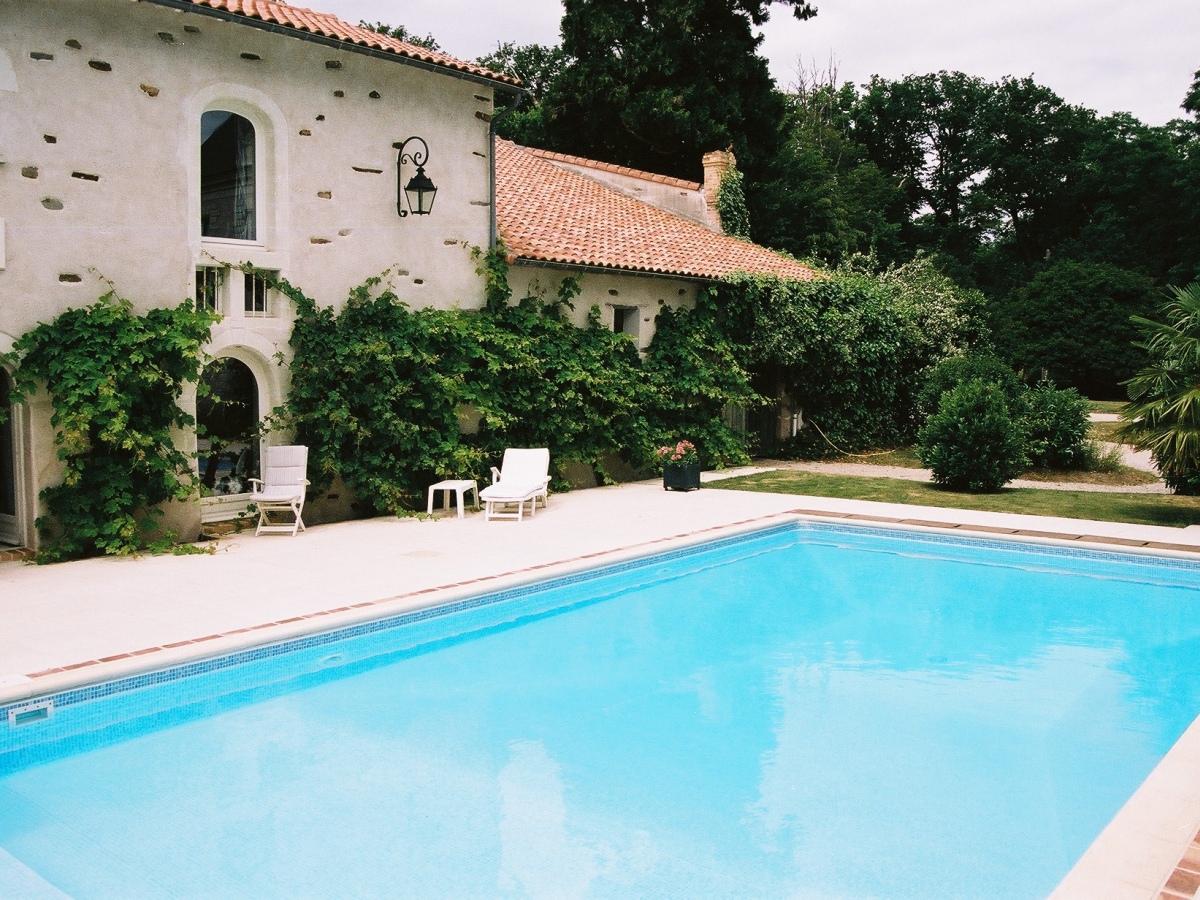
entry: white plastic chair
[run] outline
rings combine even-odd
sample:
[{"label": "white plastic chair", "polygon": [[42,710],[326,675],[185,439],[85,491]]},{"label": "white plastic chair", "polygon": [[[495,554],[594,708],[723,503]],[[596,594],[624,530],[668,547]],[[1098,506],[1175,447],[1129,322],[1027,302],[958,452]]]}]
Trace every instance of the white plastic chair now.
[{"label": "white plastic chair", "polygon": [[[305,528],[301,515],[309,482],[306,477],[308,447],[299,445],[267,447],[262,479],[252,478],[251,501],[257,504],[260,519],[255,534],[276,533],[295,535]],[[272,522],[270,513],[288,514],[292,517],[290,522]]]},{"label": "white plastic chair", "polygon": [[[493,484],[485,488],[479,494],[479,498],[485,502],[485,519],[508,518],[522,521],[525,502],[529,502],[531,518],[535,515],[537,502],[540,497],[543,507],[548,506],[549,464],[549,452],[547,448],[525,449],[505,449],[500,470],[492,467]],[[515,505],[517,511],[503,511]]]}]

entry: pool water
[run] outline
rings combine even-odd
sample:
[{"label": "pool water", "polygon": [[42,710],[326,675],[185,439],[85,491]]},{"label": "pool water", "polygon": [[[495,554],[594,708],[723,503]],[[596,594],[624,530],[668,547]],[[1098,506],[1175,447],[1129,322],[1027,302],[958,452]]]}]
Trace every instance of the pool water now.
[{"label": "pool water", "polygon": [[65,697],[47,722],[0,728],[0,859],[72,897],[586,897],[1041,897],[1047,895],[1200,711],[1200,569],[1190,563],[803,524],[634,563],[414,622],[68,704]]}]

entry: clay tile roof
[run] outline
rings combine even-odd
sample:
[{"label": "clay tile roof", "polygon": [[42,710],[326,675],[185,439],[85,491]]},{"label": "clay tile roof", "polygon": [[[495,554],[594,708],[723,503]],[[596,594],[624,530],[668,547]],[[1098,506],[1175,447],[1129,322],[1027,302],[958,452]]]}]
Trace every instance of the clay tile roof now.
[{"label": "clay tile roof", "polygon": [[751,242],[723,235],[553,164],[542,151],[533,151],[509,141],[496,141],[496,212],[498,229],[508,251],[516,258],[535,261],[592,266],[713,280],[738,271],[803,280],[813,279],[817,273],[807,266]]},{"label": "clay tile roof", "polygon": [[205,7],[243,17],[341,41],[360,47],[368,48],[481,77],[490,80],[517,86],[521,83],[516,79],[458,59],[437,51],[432,51],[343,21],[332,15],[274,0],[186,0],[196,6]]},{"label": "clay tile roof", "polygon": [[526,146],[526,151],[540,158],[641,179],[687,190],[698,191],[702,188],[701,184],[667,176],[594,160]]}]

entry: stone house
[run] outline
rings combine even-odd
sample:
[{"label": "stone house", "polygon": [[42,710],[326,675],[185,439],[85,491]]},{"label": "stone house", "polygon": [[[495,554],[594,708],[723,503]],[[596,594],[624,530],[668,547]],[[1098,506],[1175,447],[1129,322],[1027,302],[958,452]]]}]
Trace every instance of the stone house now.
[{"label": "stone house", "polygon": [[[112,285],[140,311],[192,298],[222,314],[207,352],[219,362],[205,371],[211,387],[228,402],[222,410],[183,397],[215,440],[180,434],[180,447],[198,454],[206,497],[170,508],[164,524],[183,536],[242,511],[260,447],[249,428],[286,398],[292,313],[287,300],[236,267],[243,263],[280,274],[322,304],[340,306],[351,288],[389,268],[395,292],[414,307],[479,308],[484,290],[469,251],[502,236],[511,254],[514,294],[547,289],[569,272],[582,275],[580,325],[593,304],[645,349],[659,303],[690,304],[700,284],[737,269],[810,277],[811,271],[762,248],[722,235],[711,210],[723,155],[712,155],[705,186],[495,141],[492,118],[517,98],[521,88],[510,77],[276,0],[36,0],[0,4],[0,353],[37,324],[94,301]],[[61,477],[47,395],[17,406],[0,430],[0,544],[37,546],[38,493]],[[431,214],[420,215],[405,190],[421,172],[437,187]],[[325,499],[319,519],[349,515],[349,500]],[[0,366],[0,405],[10,405],[11,376]]]}]

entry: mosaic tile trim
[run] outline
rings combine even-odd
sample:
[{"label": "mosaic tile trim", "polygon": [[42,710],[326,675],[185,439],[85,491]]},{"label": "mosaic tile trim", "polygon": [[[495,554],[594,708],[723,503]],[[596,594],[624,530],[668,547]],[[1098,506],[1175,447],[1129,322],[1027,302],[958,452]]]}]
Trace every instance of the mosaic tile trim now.
[{"label": "mosaic tile trim", "polygon": [[[37,697],[28,698],[0,707],[0,721],[7,720],[9,709],[20,709],[50,699],[57,709],[152,686],[159,685],[376,633],[473,610],[481,607],[521,600],[565,587],[659,566],[669,562],[764,541],[798,529],[793,520],[754,531],[570,574],[371,621],[168,668]],[[372,606],[380,600],[340,608],[334,612]],[[224,635],[212,635],[175,646],[215,639]],[[133,656],[153,650],[108,657],[105,661]],[[305,620],[312,617],[300,616],[271,625]],[[93,664],[84,663],[65,667],[61,671]]]},{"label": "mosaic tile trim", "polygon": [[[869,529],[873,537],[895,538],[921,544],[1004,551],[1049,558],[1065,558],[1113,562],[1136,568],[1160,569],[1200,575],[1200,561],[1148,555],[1136,555],[1120,551],[1107,551],[1086,547],[1053,546],[1020,541],[1021,534],[1014,533],[1015,541],[937,534],[923,534],[919,532],[874,526]],[[864,526],[817,522],[802,525],[815,532],[860,537],[864,534]],[[1056,537],[1054,533],[1045,532],[1037,536]],[[922,522],[923,527],[932,527],[938,523]],[[1023,536],[1031,536],[1028,531]]]}]

